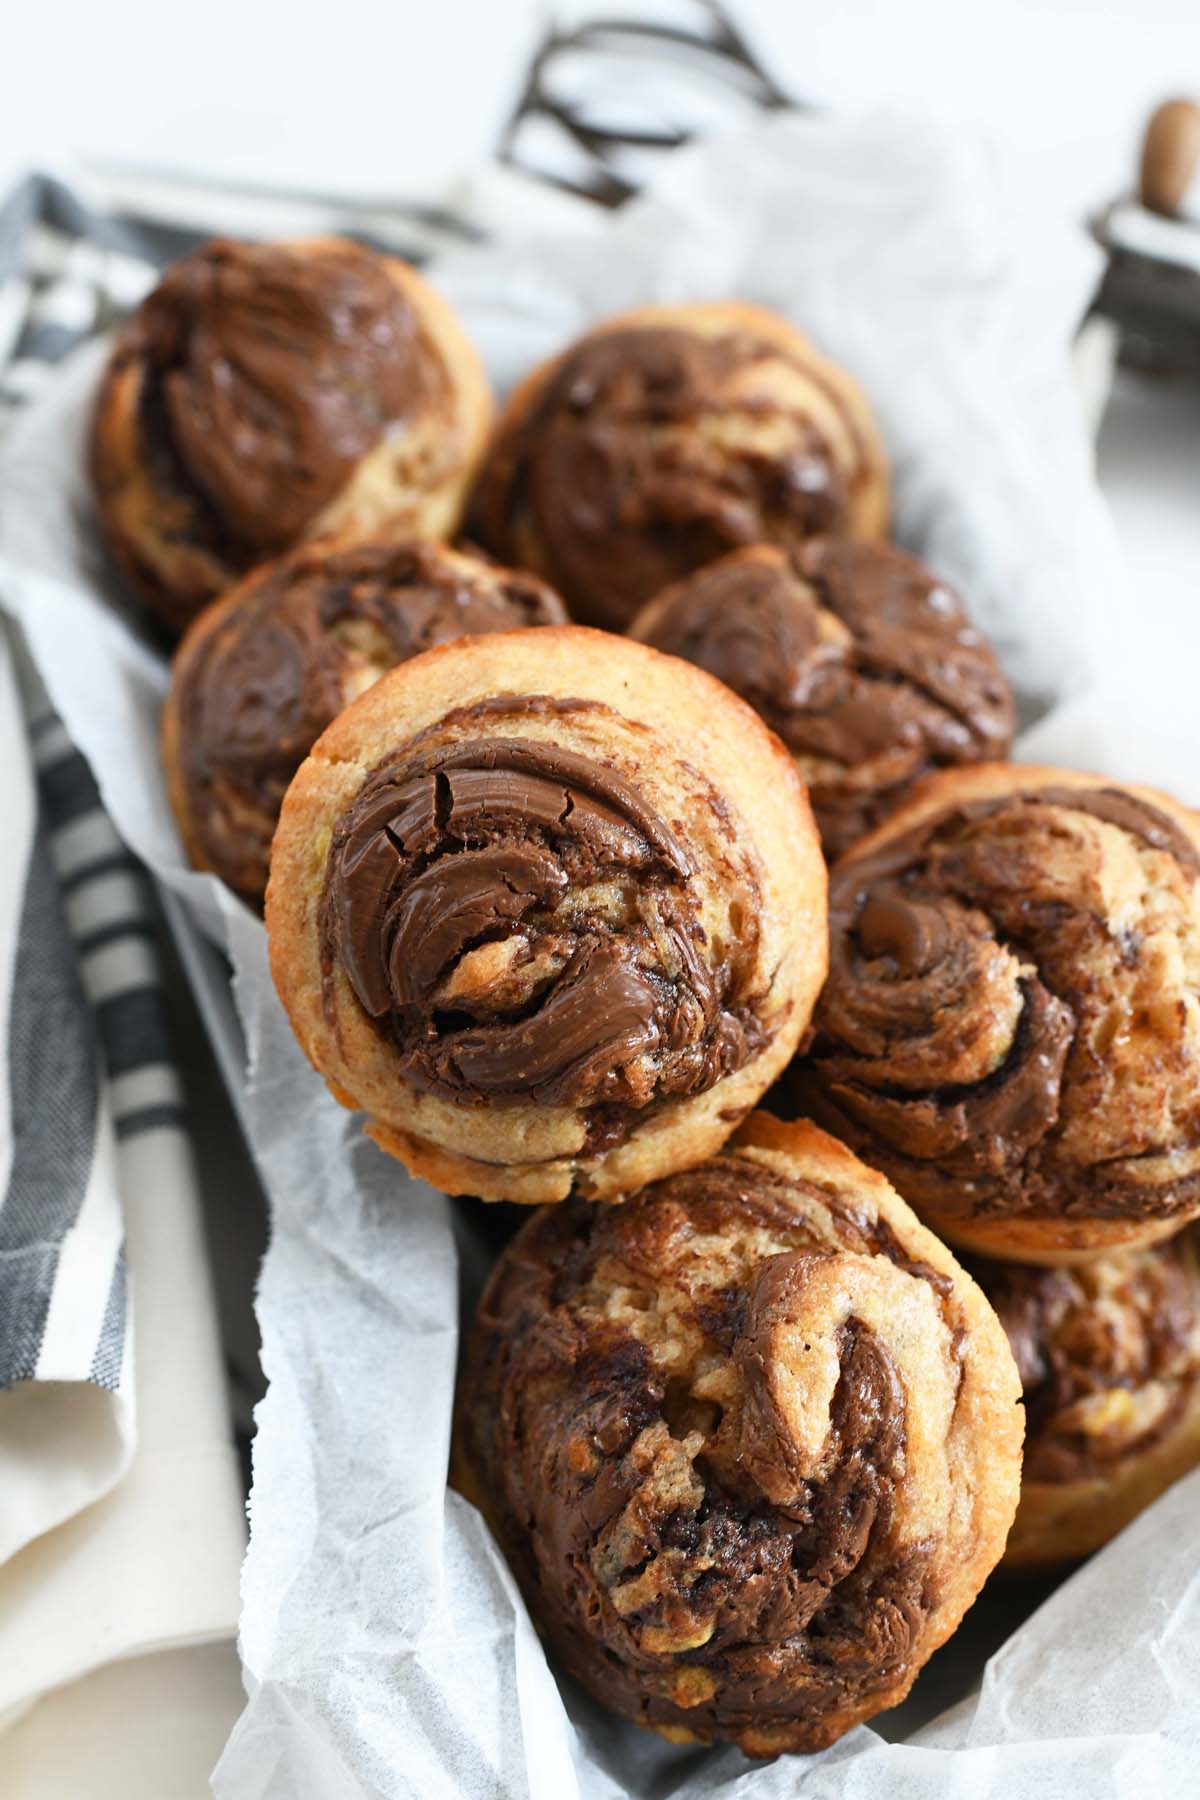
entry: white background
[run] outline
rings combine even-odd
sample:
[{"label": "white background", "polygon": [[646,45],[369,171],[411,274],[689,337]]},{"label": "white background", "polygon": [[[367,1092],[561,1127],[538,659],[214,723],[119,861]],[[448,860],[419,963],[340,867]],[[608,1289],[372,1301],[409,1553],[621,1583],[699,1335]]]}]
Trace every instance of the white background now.
[{"label": "white background", "polygon": [[[551,9],[533,0],[174,0],[15,0],[0,32],[0,189],[31,165],[69,169],[73,159],[103,157],[245,179],[385,196],[417,191],[487,156],[512,105],[518,81]],[[801,0],[730,0],[744,33],[784,87],[802,98],[837,104],[897,100],[970,122],[990,135],[1029,207],[1076,221],[1131,182],[1142,122],[1155,102],[1177,92],[1200,94],[1200,0]],[[1115,515],[1140,615],[1149,608],[1172,637],[1194,623],[1200,587],[1200,391],[1121,380],[1100,441],[1100,476]]]},{"label": "white background", "polygon": [[[527,0],[182,0],[13,0],[0,40],[4,95],[0,115],[0,180],[38,159],[57,161],[73,151],[338,188],[394,193],[489,152],[532,46],[553,7]],[[795,0],[731,0],[730,8],[767,67],[796,96],[830,103],[902,98],[979,124],[993,133],[1047,203],[1078,214],[1121,185],[1128,173],[1140,124],[1151,105],[1172,92],[1200,89],[1200,7],[1192,0]]]}]

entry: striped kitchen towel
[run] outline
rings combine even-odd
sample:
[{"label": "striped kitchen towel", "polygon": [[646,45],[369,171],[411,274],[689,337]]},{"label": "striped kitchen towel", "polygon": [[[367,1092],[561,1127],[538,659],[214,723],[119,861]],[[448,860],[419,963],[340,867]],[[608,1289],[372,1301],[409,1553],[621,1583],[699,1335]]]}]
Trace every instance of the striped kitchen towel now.
[{"label": "striped kitchen towel", "polygon": [[[91,774],[50,711],[12,633],[0,633],[0,808],[6,820],[6,854],[0,863],[0,1373],[0,1436],[6,1476],[0,1494],[0,1563],[110,1489],[128,1467],[135,1445],[132,1342],[122,1198],[126,1142],[153,1123],[182,1129],[181,1093],[168,1049],[150,933],[150,899],[144,882],[101,809]],[[93,1396],[84,1404],[69,1397],[80,1385]],[[34,1413],[29,1406],[34,1388],[47,1396]],[[54,1440],[63,1431],[78,1441],[74,1450]],[[64,1479],[63,1456],[78,1461]]]},{"label": "striped kitchen towel", "polygon": [[53,715],[42,709],[30,722],[31,759],[26,754],[12,664],[6,670],[3,765],[6,806],[17,822],[16,854],[4,862],[5,947],[11,961],[4,989],[9,1130],[7,1178],[0,1206],[0,1388],[31,1380],[90,1381],[115,1392],[127,1374],[126,1273],[112,1129],[116,1090],[106,1093],[99,1047],[128,1055],[128,1032],[119,1015],[127,1000],[103,966],[138,941],[123,934],[144,926],[143,895],[98,803],[88,770],[66,741]]},{"label": "striped kitchen towel", "polygon": [[[228,1675],[214,1701],[219,1721],[232,1721],[239,1569],[244,1548],[243,1489],[229,1421],[179,1077],[171,1061],[150,892],[99,804],[93,777],[50,710],[12,635],[0,629],[0,808],[7,828],[0,868],[0,1158],[0,1382],[0,1531],[0,1793],[92,1793],[77,1760],[68,1779],[55,1772],[76,1753],[88,1682],[112,1663],[222,1641]],[[209,1665],[177,1656],[180,1720],[191,1718]],[[123,1720],[107,1717],[113,1742],[106,1769],[124,1750]],[[130,1768],[122,1791],[150,1792]],[[64,1691],[57,1710],[40,1705],[56,1688]]]}]

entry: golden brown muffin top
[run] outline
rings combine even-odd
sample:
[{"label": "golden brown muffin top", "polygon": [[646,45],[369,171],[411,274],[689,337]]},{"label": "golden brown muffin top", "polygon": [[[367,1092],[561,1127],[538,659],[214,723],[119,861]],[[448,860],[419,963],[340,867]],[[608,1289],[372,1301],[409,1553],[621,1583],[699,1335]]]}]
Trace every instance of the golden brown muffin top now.
[{"label": "golden brown muffin top", "polygon": [[1195,1206],[1200,1191],[1200,853],[1180,809],[1146,794],[1088,778],[1017,766],[933,777],[901,812],[834,868],[830,880],[831,963],[811,1053],[795,1072],[800,1102],[886,1173],[913,1204],[950,1216],[1042,1214],[1095,1219],[1166,1218]]},{"label": "golden brown muffin top", "polygon": [[827,855],[836,856],[896,804],[913,780],[934,768],[1005,756],[1016,724],[1012,696],[991,648],[969,622],[957,596],[913,558],[892,546],[823,537],[805,545],[792,556],[765,544],[733,553],[697,571],[653,600],[632,624],[631,635],[704,667],[748,700],[796,756],[805,775]]},{"label": "golden brown muffin top", "polygon": [[342,966],[362,1007],[398,1044],[404,1078],[414,1088],[450,1099],[517,1100],[594,1108],[593,1145],[618,1140],[639,1112],[657,1100],[704,1091],[750,1058],[764,1041],[747,975],[757,936],[751,908],[743,908],[743,942],[713,946],[699,928],[691,886],[695,865],[677,826],[668,825],[632,780],[601,760],[521,733],[530,716],[604,718],[597,702],[512,694],[451,715],[435,732],[476,730],[443,743],[415,742],[371,771],[333,832],[321,918],[324,967]]},{"label": "golden brown muffin top", "polygon": [[143,367],[142,442],[165,487],[185,487],[203,502],[206,524],[216,540],[232,540],[244,561],[250,551],[263,555],[290,542],[341,488],[358,459],[382,437],[390,423],[429,403],[440,379],[440,365],[427,354],[413,310],[378,254],[348,241],[326,240],[316,247],[244,243],[218,238],[173,264],[127,325],[115,351],[115,368],[132,361]]},{"label": "golden brown muffin top", "polygon": [[[811,535],[847,527],[858,485],[872,477],[865,431],[802,338],[791,351],[779,334],[758,333],[749,308],[747,324],[709,333],[666,322],[607,327],[585,338],[560,360],[525,410],[502,428],[478,491],[478,529],[496,553],[515,555],[513,545],[528,545],[522,557],[559,587],[576,617],[620,630],[644,602],[677,577],[737,547],[767,540],[793,546]],[[844,443],[833,445],[820,413],[834,414]]]},{"label": "golden brown muffin top", "polygon": [[[739,1146],[604,1209],[572,1202],[537,1214],[503,1252],[483,1298],[461,1377],[461,1439],[468,1470],[541,1628],[569,1670],[614,1709],[666,1731],[731,1738],[752,1753],[817,1748],[901,1693],[944,1630],[932,1628],[951,1585],[965,1579],[972,1596],[998,1554],[1015,1505],[1019,1438],[1015,1372],[995,1321],[946,1256],[876,1179],[811,1127],[789,1128],[809,1159],[789,1158],[787,1129],[765,1120],[762,1147]],[[981,1373],[997,1417],[983,1427],[977,1414]],[[996,1505],[995,1536],[971,1513]],[[993,1477],[1004,1496],[984,1495]]]}]

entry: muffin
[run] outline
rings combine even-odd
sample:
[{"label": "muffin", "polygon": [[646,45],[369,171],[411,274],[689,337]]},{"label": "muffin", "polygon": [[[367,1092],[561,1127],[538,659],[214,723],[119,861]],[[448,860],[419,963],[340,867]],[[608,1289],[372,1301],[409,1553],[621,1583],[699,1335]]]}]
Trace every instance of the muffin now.
[{"label": "muffin", "polygon": [[365,1111],[375,1141],[445,1191],[530,1202],[561,1200],[573,1191],[601,1199],[705,1157],[726,1138],[794,1053],[826,968],[825,869],[803,787],[788,755],[745,704],[702,671],[622,638],[573,626],[464,639],[400,664],[357,700],[320,738],[288,789],[273,846],[266,912],[275,982],[301,1043],[338,1098]]},{"label": "muffin", "polygon": [[405,262],[333,237],[272,246],[216,239],[175,263],[117,336],[101,382],[89,434],[89,472],[103,537],[127,580],[175,632],[252,566],[318,535],[360,538],[380,531],[440,538],[454,532],[492,419],[492,399],[478,359],[449,306]]},{"label": "muffin", "polygon": [[541,573],[563,596],[574,618],[612,629],[623,630],[643,604],[665,586],[730,550],[767,541],[790,550],[818,533],[837,532],[868,539],[885,534],[888,508],[887,470],[879,436],[860,388],[786,320],[762,308],[732,301],[643,307],[599,325],[561,355],[535,369],[515,390],[503,411],[476,495],[473,528],[499,557]]},{"label": "muffin", "polygon": [[1163,794],[1094,776],[1036,766],[989,765],[933,775],[878,829],[844,856],[831,873],[830,969],[811,1048],[790,1077],[793,1100],[884,1172],[927,1222],[952,1241],[989,1255],[1054,1264],[1169,1236],[1200,1210],[1200,838],[1195,815]]},{"label": "muffin", "polygon": [[615,1711],[676,1741],[730,1740],[750,1755],[817,1750],[905,1695],[928,1656],[952,1633],[1000,1556],[1017,1502],[1022,1424],[1017,1373],[1000,1325],[976,1285],[879,1176],[809,1123],[782,1124],[762,1112],[749,1119],[722,1154],[602,1209],[577,1202],[536,1212],[500,1255],[482,1297],[461,1365],[455,1463],[464,1489],[483,1509],[515,1573],[535,1623],[563,1668]]},{"label": "muffin", "polygon": [[789,747],[806,782],[826,853],[833,859],[895,808],[918,778],[935,768],[1003,758],[1011,747],[1016,715],[1012,695],[990,646],[969,623],[959,598],[914,558],[890,545],[821,537],[789,555],[767,544],[733,552],[674,584],[637,613],[629,635],[704,667],[744,697]]}]

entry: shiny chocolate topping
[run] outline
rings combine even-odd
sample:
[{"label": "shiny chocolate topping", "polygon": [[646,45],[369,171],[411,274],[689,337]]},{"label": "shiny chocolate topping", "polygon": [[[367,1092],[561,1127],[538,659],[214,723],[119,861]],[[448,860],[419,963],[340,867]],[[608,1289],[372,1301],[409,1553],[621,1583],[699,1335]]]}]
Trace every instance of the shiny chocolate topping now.
[{"label": "shiny chocolate topping", "polygon": [[[947,1417],[960,1379],[961,1319],[950,1281],[908,1258],[891,1232],[833,1194],[743,1155],[726,1153],[603,1209],[572,1201],[537,1213],[503,1251],[479,1307],[460,1392],[460,1439],[477,1488],[540,1629],[566,1668],[606,1705],[638,1722],[736,1742],[751,1753],[819,1749],[872,1709],[872,1698],[924,1659],[921,1636],[937,1595],[935,1508],[914,1529],[908,1510],[945,1445],[910,1439],[908,1383],[916,1377],[945,1390]],[[877,1279],[890,1304],[926,1321],[930,1360],[913,1369],[849,1298]]]},{"label": "shiny chocolate topping", "polygon": [[793,1092],[801,1105],[892,1178],[907,1200],[947,1217],[993,1212],[1094,1217],[1166,1216],[1191,1208],[1200,1196],[1200,1093],[1195,1082],[1189,978],[1176,946],[1192,937],[1198,922],[1200,854],[1172,817],[1128,791],[1051,785],[963,803],[835,868],[830,893],[831,969],[810,1055],[795,1067]]},{"label": "shiny chocolate topping", "polygon": [[935,767],[1003,757],[1010,747],[1016,718],[1012,696],[991,649],[969,623],[957,596],[914,559],[893,547],[825,537],[804,545],[793,558],[765,544],[721,558],[668,590],[633,624],[632,635],[707,669],[747,700],[802,762],[827,855],[833,858],[895,806],[916,778]]},{"label": "shiny chocolate topping", "polygon": [[[608,1142],[623,1110],[705,1090],[754,1055],[764,1039],[740,972],[744,950],[714,959],[696,917],[692,861],[677,837],[625,776],[603,763],[539,739],[491,735],[401,753],[373,770],[333,834],[322,919],[326,975],[339,964],[363,1009],[396,1039],[404,1077],[416,1088],[450,1099],[507,1099],[601,1109],[596,1122]],[[536,713],[542,702],[532,695],[506,704]]]},{"label": "shiny chocolate topping", "polygon": [[1174,1426],[1200,1375],[1200,1280],[1194,1238],[1188,1232],[1166,1244],[1105,1256],[1078,1268],[1033,1268],[1017,1264],[980,1263],[973,1269],[1004,1326],[1020,1371],[1027,1422],[1024,1478],[1038,1483],[1061,1483],[1100,1477],[1122,1458],[1148,1450]]},{"label": "shiny chocolate topping", "polygon": [[[555,370],[529,412],[496,446],[479,493],[479,529],[491,549],[537,567],[564,595],[574,615],[585,621],[623,629],[640,605],[670,582],[736,547],[770,540],[788,546],[844,523],[848,505],[847,477],[810,416],[777,396],[772,371],[797,368],[781,347],[744,332],[713,336],[666,326],[609,330],[584,339]],[[819,371],[805,363],[802,377],[825,393]]]},{"label": "shiny chocolate topping", "polygon": [[174,676],[179,720],[179,762],[191,832],[205,861],[251,901],[260,902],[265,889],[272,837],[286,787],[319,735],[346,705],[388,669],[433,646],[466,635],[566,623],[566,613],[555,594],[540,580],[431,543],[370,542],[339,549],[314,546],[262,571],[215,620],[210,617],[178,659]]},{"label": "shiny chocolate topping", "polygon": [[290,543],[337,494],[360,458],[385,436],[388,427],[428,405],[441,378],[409,305],[378,254],[346,241],[287,247],[216,240],[173,264],[135,315],[117,350],[118,361],[134,360],[143,366],[142,417],[146,450],[161,485],[185,491],[201,503],[210,537],[237,567]]}]

